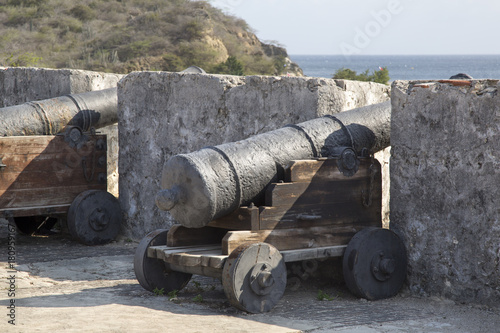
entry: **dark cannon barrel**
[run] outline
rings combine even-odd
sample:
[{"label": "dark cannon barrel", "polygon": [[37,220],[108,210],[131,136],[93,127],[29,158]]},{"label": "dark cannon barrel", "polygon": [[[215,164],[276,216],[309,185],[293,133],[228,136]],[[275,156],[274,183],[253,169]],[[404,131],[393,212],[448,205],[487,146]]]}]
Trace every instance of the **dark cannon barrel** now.
[{"label": "dark cannon barrel", "polygon": [[326,116],[251,137],[241,141],[219,145],[214,147],[207,147],[195,152],[172,156],[165,164],[161,179],[162,190],[156,195],[156,205],[163,210],[168,210],[177,221],[187,227],[203,227],[213,220],[226,215],[243,205],[260,202],[269,183],[276,182],[283,177],[283,171],[291,160],[307,159],[334,155],[338,147],[349,147],[359,153],[363,148],[375,152],[390,145],[390,119],[391,105],[389,101],[339,113],[332,116]]},{"label": "dark cannon barrel", "polygon": [[94,91],[78,94],[73,94],[45,100],[28,102],[20,105],[0,108],[0,136],[50,135],[54,135],[61,132],[68,126],[77,126],[84,131],[88,131],[92,128],[99,128],[107,126],[117,122],[117,87],[98,91]]}]

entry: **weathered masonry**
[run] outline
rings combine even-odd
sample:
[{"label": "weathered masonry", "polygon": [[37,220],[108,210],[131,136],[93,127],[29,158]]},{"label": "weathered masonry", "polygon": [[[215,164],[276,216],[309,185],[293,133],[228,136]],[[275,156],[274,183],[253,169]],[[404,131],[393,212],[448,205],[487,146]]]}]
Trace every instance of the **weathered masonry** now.
[{"label": "weathered masonry", "polygon": [[120,202],[125,215],[124,231],[127,236],[137,239],[154,230],[171,226],[174,222],[169,213],[159,210],[154,203],[156,194],[161,188],[160,181],[164,163],[172,155],[194,151],[204,147],[241,140],[255,134],[264,133],[291,124],[295,124],[325,115],[389,100],[390,87],[373,83],[311,78],[249,76],[245,77],[158,72],[136,72],[128,75],[118,84],[120,156],[119,160],[120,178]]},{"label": "weathered masonry", "polygon": [[498,187],[500,183],[500,101],[498,80],[446,81],[396,81],[392,87],[392,122],[391,135],[392,153],[390,169],[391,179],[391,218],[390,227],[403,237],[409,254],[408,281],[413,294],[436,295],[460,301],[492,304],[498,306],[500,298],[500,216]]}]

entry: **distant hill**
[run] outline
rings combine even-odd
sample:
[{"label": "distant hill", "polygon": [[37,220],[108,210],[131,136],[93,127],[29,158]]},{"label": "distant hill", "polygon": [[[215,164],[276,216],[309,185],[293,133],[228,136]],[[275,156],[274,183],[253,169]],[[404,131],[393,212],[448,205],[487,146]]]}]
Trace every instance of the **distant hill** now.
[{"label": "distant hill", "polygon": [[279,75],[289,72],[293,75],[301,75],[302,71],[297,65],[291,62],[284,48],[263,43],[258,39],[244,20],[226,14],[204,1],[177,0],[4,0],[0,10],[0,66],[30,66],[54,68],[70,68],[119,73],[143,70],[179,71],[193,65],[199,66],[210,73]]}]

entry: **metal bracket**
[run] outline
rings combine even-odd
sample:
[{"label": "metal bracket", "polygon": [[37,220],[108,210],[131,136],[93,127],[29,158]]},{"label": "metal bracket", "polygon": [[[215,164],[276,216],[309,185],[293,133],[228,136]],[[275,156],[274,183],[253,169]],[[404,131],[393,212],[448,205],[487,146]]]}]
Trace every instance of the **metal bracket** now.
[{"label": "metal bracket", "polygon": [[88,141],[88,137],[87,136],[83,131],[82,129],[76,126],[68,126],[64,134],[64,140],[68,143],[70,147],[78,149],[82,148],[84,144]]},{"label": "metal bracket", "polygon": [[323,117],[329,118],[333,120],[339,124],[344,134],[350,141],[350,146],[354,151],[355,149],[355,143],[352,135],[348,127],[344,125],[342,121],[336,117],[332,115],[326,115]]},{"label": "metal bracket", "polygon": [[337,158],[337,166],[339,170],[344,176],[349,177],[353,176],[357,172],[359,168],[360,162],[356,153],[352,148],[346,147],[336,147],[333,151],[332,157]]}]

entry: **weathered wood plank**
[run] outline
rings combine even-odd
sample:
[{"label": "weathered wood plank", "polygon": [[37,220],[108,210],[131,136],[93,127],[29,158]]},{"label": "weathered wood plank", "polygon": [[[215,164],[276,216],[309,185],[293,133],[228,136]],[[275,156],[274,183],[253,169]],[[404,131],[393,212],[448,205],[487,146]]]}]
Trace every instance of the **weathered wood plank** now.
[{"label": "weathered wood plank", "polygon": [[[342,203],[355,201],[359,201],[363,198],[363,193],[369,191],[370,182],[370,178],[366,177],[359,179],[331,181],[307,183],[308,182],[290,183],[279,183],[269,185],[266,191],[266,206],[277,206],[298,204],[298,205],[319,203],[317,204],[328,203]],[[374,182],[374,188],[380,188],[381,184],[381,177],[375,177]]]},{"label": "weathered wood plank", "polygon": [[[364,163],[356,175],[364,174],[364,177],[346,177],[342,175],[337,177],[339,173],[327,171],[333,166],[337,166],[329,160],[296,161],[297,166],[296,170],[301,170],[305,172],[323,172],[323,176],[318,178],[302,175],[296,176],[301,182],[272,184],[268,188],[266,195],[266,206],[260,208],[260,230],[267,230],[286,228],[304,228],[327,225],[338,226],[381,226],[381,202],[382,198],[381,187],[381,173],[379,168],[374,175],[373,182],[368,171],[371,159],[363,159]],[[327,168],[320,169],[323,171],[311,171],[311,169],[329,163]],[[379,163],[374,163],[375,167],[380,167]],[[305,182],[304,179],[311,179],[311,182]],[[331,173],[337,176],[330,177]],[[370,201],[369,206],[364,205]]]},{"label": "weathered wood plank", "polygon": [[212,221],[207,225],[212,227],[233,230],[249,230],[254,228],[258,228],[259,224],[259,211],[258,207],[240,207],[233,212],[225,216]]},{"label": "weathered wood plank", "polygon": [[101,151],[89,154],[78,154],[70,155],[62,153],[52,153],[36,155],[32,154],[28,155],[15,155],[3,154],[2,161],[6,166],[1,172],[1,174],[10,175],[17,175],[29,172],[37,175],[44,174],[53,174],[57,177],[59,177],[58,173],[71,171],[75,171],[83,175],[83,165],[85,162],[88,174],[94,169],[105,170],[106,166],[106,152]]},{"label": "weathered wood plank", "polygon": [[[341,180],[346,178],[338,169],[336,159],[321,159],[319,160],[302,160],[292,161],[289,165],[285,173],[285,182],[300,182],[321,181]],[[360,158],[360,167],[358,172],[348,179],[364,178],[369,175],[369,166],[371,163],[371,158]],[[375,164],[379,163],[375,159]]]},{"label": "weathered wood plank", "polygon": [[167,234],[167,246],[172,247],[184,246],[189,245],[199,245],[220,243],[228,230],[208,226],[200,228],[188,228],[183,226],[179,224],[175,224],[177,225],[172,226]]},{"label": "weathered wood plank", "polygon": [[[10,137],[0,137],[0,155],[7,152],[10,154],[40,154],[44,152],[47,153],[57,153],[60,149],[57,145],[57,143],[64,142],[64,136],[12,136]],[[50,145],[53,140],[54,144]]]},{"label": "weathered wood plank", "polygon": [[[171,253],[178,253],[187,252],[201,248],[197,245],[185,246],[181,246],[172,248],[165,245],[161,246],[152,246],[148,247],[148,257],[153,258],[164,259],[166,254]],[[203,248],[207,249],[216,249],[221,247],[220,243],[208,246],[208,245],[203,246]]]},{"label": "weathered wood plank", "polygon": [[234,251],[238,246],[248,243],[265,242],[274,246],[279,250],[287,250],[342,245],[346,245],[353,235],[363,227],[316,227],[296,229],[284,229],[253,231],[231,231],[227,233],[222,242],[222,254],[227,255]]},{"label": "weathered wood plank", "polygon": [[[60,135],[54,136],[20,136],[0,137],[0,155],[5,153],[22,155],[29,154],[39,154],[43,153],[48,154],[61,152],[61,146],[64,145],[67,149],[71,149],[64,140],[64,136]],[[89,145],[99,139],[105,139],[106,135],[100,135],[90,136],[89,134],[89,141],[85,144]]]},{"label": "weathered wood plank", "polygon": [[157,246],[148,248],[148,256],[151,257],[160,259],[170,264],[182,266],[187,266],[191,267],[195,266],[199,266],[217,268],[222,268],[223,263],[227,256],[221,254],[221,244],[215,244],[217,245],[203,246],[182,247],[176,248],[171,248],[167,246]]},{"label": "weathered wood plank", "polygon": [[53,166],[45,167],[51,164],[47,164],[39,169],[31,169],[35,166],[31,165],[23,171],[18,173],[0,172],[0,196],[5,192],[10,190],[27,189],[36,187],[40,188],[55,187],[64,187],[70,185],[83,185],[91,183],[97,183],[99,174],[106,174],[106,167],[98,167],[92,168],[90,165],[87,170],[87,177],[89,178],[90,182],[86,179],[82,166],[75,168],[71,168],[67,167],[63,164],[57,164],[53,170],[50,170]]},{"label": "weathered wood plank", "polygon": [[71,204],[75,197],[79,194],[87,190],[106,190],[106,184],[90,184],[92,185],[68,186],[63,186],[56,188],[52,187],[27,189],[7,191],[0,195],[0,211],[13,210],[11,209],[26,207],[38,207]]},{"label": "weathered wood plank", "polygon": [[62,136],[0,137],[0,157],[6,166],[0,170],[0,211],[13,211],[17,214],[32,212],[31,216],[44,211],[43,207],[49,210],[56,206],[58,212],[67,209],[63,207],[70,204],[77,195],[84,191],[93,189],[106,190],[106,150],[97,150],[96,145],[97,140],[105,140],[107,136],[101,135],[89,136],[89,140],[80,149],[72,148],[64,140]]},{"label": "weathered wood plank", "polygon": [[57,205],[38,207],[32,207],[10,208],[6,208],[8,209],[2,208],[0,210],[0,217],[6,218],[11,217],[36,216],[46,216],[63,215],[67,214],[68,210],[69,210],[70,204],[64,205]]},{"label": "weathered wood plank", "polygon": [[381,207],[379,198],[375,198],[371,206],[366,208],[360,203],[342,203],[314,205],[296,205],[289,207],[262,207],[260,217],[260,230],[267,230],[289,228],[305,228],[315,226],[324,226],[328,225],[335,226],[345,226],[350,225],[354,226],[361,225],[366,225],[381,226]]},{"label": "weathered wood plank", "polygon": [[337,246],[332,246],[315,248],[307,249],[287,250],[281,251],[282,256],[284,261],[287,262],[299,261],[317,259],[335,257],[341,257],[344,253],[347,245],[339,245]]},{"label": "weathered wood plank", "polygon": [[166,262],[176,265],[189,267],[193,267],[197,266],[217,268],[222,268],[223,262],[228,257],[220,254],[221,252],[220,247],[218,253],[207,253],[203,254],[189,253],[179,253],[166,257]]}]

